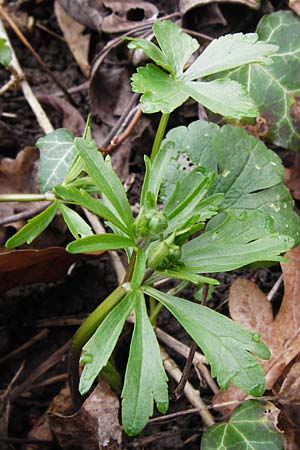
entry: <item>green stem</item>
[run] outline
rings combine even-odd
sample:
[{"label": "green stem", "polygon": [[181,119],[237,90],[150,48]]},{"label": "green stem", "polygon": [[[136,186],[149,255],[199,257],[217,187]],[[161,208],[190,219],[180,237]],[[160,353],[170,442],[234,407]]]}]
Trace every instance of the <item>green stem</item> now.
[{"label": "green stem", "polygon": [[155,157],[159,150],[165,131],[170,115],[170,113],[165,113],[167,114],[162,114],[157,131],[155,137],[152,149],[151,154],[150,160],[153,161]]},{"label": "green stem", "polygon": [[111,310],[121,301],[128,291],[123,285],[120,285],[88,316],[78,329],[73,337],[68,359],[68,366],[69,380],[73,405],[76,409],[80,407],[81,399],[78,389],[79,381],[79,361],[82,348],[89,339],[94,333],[100,324]]},{"label": "green stem", "polygon": [[55,196],[53,193],[49,192],[48,193],[42,194],[23,194],[19,193],[9,194],[0,194],[0,202],[22,202],[43,201],[51,201],[55,200]]}]

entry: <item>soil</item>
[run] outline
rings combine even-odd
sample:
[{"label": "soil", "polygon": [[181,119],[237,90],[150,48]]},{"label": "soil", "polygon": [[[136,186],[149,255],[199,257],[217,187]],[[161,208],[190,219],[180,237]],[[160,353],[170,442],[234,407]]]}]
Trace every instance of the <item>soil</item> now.
[{"label": "soil", "polygon": [[[109,256],[105,254],[98,257],[87,257],[78,262],[63,280],[49,284],[42,283],[11,289],[1,301],[0,357],[10,353],[45,328],[49,331],[44,338],[1,365],[1,379],[2,389],[6,389],[24,360],[24,367],[16,384],[20,384],[45,360],[68,341],[78,325],[61,326],[62,319],[80,319],[95,308],[112,290],[117,284],[116,276],[111,267]],[[14,438],[9,444],[2,442],[3,448],[23,449],[28,447],[26,440],[29,431],[46,411],[52,399],[65,384],[65,379],[56,383],[53,377],[66,373],[66,356],[33,384],[50,379],[54,380],[51,384],[27,389],[15,399],[11,406],[8,435]],[[143,432],[136,438],[125,437],[125,447],[130,448],[155,450],[182,449],[198,450],[204,425],[196,414],[188,414],[166,422],[149,423]],[[17,89],[4,95],[2,110],[16,115],[15,119],[5,119],[6,141],[0,142],[1,156],[13,157],[26,146],[33,146],[38,138],[43,134],[26,102],[21,96],[21,91]],[[67,45],[59,39],[38,28],[34,27],[27,37],[52,71],[67,89],[80,85],[85,80]],[[226,299],[229,286],[239,275],[254,280],[266,294],[272,287],[280,274],[279,265],[254,271],[243,270],[217,275],[222,284],[214,290],[209,305],[227,315]],[[9,30],[13,46],[30,84],[37,93],[53,93],[59,91],[31,54]],[[53,2],[49,0],[40,2],[31,0],[19,1],[22,10],[49,29],[61,35],[53,10]],[[222,10],[225,17],[230,19],[230,31],[253,31],[261,13],[254,13],[242,6],[223,5]],[[130,172],[135,174],[136,184],[128,191],[133,205],[137,202],[138,182],[142,177],[142,153],[145,148],[140,139],[135,139],[131,152],[129,166]],[[166,311],[159,318],[159,326],[179,340],[189,344],[190,340],[181,327]],[[185,105],[172,119],[170,126],[186,123],[197,117],[198,112],[194,105],[189,111]],[[125,358],[128,351],[128,334],[132,331],[129,324],[124,331],[124,338],[117,354],[118,367],[123,371]],[[72,96],[79,111],[85,118],[89,110],[87,90],[83,90]],[[178,401],[171,401],[169,413],[191,408],[183,395]],[[62,116],[47,106],[46,111],[55,127],[62,127]],[[220,24],[203,26],[203,32],[216,36],[225,27]],[[207,387],[201,386],[202,397],[209,403],[213,394]],[[58,445],[38,443],[38,449],[59,449]],[[151,126],[146,135],[146,147],[151,148]],[[161,2],[165,11],[172,12],[172,2]],[[197,16],[185,18],[191,29],[195,20],[200,20]],[[100,37],[94,34],[91,48],[97,48]],[[177,354],[170,353],[182,368],[184,361]],[[200,382],[193,372],[190,379],[197,388]],[[281,297],[280,289],[274,300],[275,310]],[[194,292],[188,289],[183,295],[190,299]],[[170,393],[177,386],[171,380]],[[154,127],[158,117],[153,117]]]}]

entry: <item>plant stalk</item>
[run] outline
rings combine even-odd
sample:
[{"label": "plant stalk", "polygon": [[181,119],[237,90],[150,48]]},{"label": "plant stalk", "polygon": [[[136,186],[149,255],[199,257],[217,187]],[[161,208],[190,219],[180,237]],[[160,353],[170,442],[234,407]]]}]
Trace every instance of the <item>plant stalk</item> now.
[{"label": "plant stalk", "polygon": [[44,201],[51,201],[55,200],[55,196],[53,193],[49,192],[48,193],[42,194],[23,194],[19,193],[11,194],[0,194],[0,202],[23,202]]},{"label": "plant stalk", "polygon": [[170,115],[170,113],[165,113],[167,114],[162,114],[157,131],[155,137],[152,149],[151,154],[150,160],[153,161],[155,157],[159,150],[162,141],[164,136],[165,131]]}]

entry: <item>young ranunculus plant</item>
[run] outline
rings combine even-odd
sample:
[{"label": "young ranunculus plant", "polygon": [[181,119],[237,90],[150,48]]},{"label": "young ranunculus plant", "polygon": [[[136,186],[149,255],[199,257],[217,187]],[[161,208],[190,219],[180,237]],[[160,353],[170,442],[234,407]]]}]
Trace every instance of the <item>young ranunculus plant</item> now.
[{"label": "young ranunculus plant", "polygon": [[[222,128],[200,120],[172,130],[162,140],[169,113],[191,97],[215,112],[237,118],[244,116],[255,117],[257,110],[245,89],[232,80],[198,81],[194,80],[248,63],[271,63],[270,55],[277,50],[275,46],[258,41],[255,34],[225,36],[211,43],[186,71],[184,66],[198,47],[197,41],[184,34],[173,22],[155,22],[153,28],[159,47],[143,39],[132,39],[129,46],[140,48],[162,68],[149,64],[133,75],[133,90],[144,94],[141,99],[144,112],[163,112],[150,158],[145,156],[146,170],[140,198],[140,212],[134,217],[122,183],[112,168],[109,157],[103,158],[91,136],[88,124],[83,138],[74,138],[68,130],[60,129],[40,139],[37,144],[41,151],[39,174],[41,196],[53,203],[6,242],[8,249],[31,241],[47,227],[59,210],[75,239],[66,248],[71,253],[118,249],[126,250],[129,263],[124,282],[113,291],[83,323],[74,336],[69,358],[70,382],[74,405],[80,404],[79,394],[86,395],[99,375],[111,365],[110,359],[128,315],[134,310],[135,321],[122,394],[122,421],[125,432],[133,436],[142,430],[153,412],[154,401],[162,414],[168,410],[168,386],[153,325],[161,307],[165,307],[181,324],[202,350],[221,388],[225,389],[230,381],[252,396],[261,396],[265,389],[264,371],[256,358],[268,359],[271,353],[257,334],[244,329],[228,318],[207,307],[157,289],[154,283],[165,277],[198,285],[219,283],[208,274],[232,270],[259,261],[285,261],[281,255],[299,241],[299,218],[293,210],[293,201],[283,183],[284,170],[279,158],[261,142],[240,128],[227,125]],[[88,224],[69,205],[80,205],[102,218],[111,231],[103,235],[94,234]],[[85,366],[79,381],[79,357]],[[211,440],[212,432],[205,441]]]}]

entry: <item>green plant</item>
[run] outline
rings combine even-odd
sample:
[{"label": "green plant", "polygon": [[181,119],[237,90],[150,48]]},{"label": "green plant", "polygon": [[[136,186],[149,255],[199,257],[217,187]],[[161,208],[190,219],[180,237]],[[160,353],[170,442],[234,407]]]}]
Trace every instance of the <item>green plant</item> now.
[{"label": "green plant", "polygon": [[[103,158],[91,136],[89,122],[82,138],[74,138],[68,130],[60,129],[40,139],[37,144],[41,151],[39,171],[40,199],[50,200],[52,205],[34,218],[6,243],[8,249],[30,242],[48,226],[59,210],[75,239],[66,248],[71,253],[117,249],[126,250],[129,262],[125,280],[89,316],[74,336],[69,358],[70,380],[74,402],[80,403],[78,392],[86,394],[99,374],[112,367],[110,358],[129,313],[134,310],[135,321],[122,395],[122,420],[125,431],[132,435],[139,434],[152,414],[154,401],[161,413],[168,410],[167,378],[162,363],[153,325],[161,308],[165,307],[174,315],[203,351],[221,388],[225,389],[230,381],[253,396],[261,396],[265,389],[264,372],[255,356],[265,359],[269,358],[269,351],[258,335],[242,328],[228,318],[207,307],[156,289],[154,283],[163,278],[171,278],[201,286],[205,284],[215,285],[219,282],[206,274],[235,269],[257,261],[286,261],[281,255],[299,241],[299,218],[293,211],[293,202],[283,183],[283,168],[277,156],[244,130],[230,125],[220,128],[214,124],[197,121],[186,127],[174,128],[163,138],[169,114],[190,96],[215,112],[237,118],[245,116],[253,117],[258,113],[245,88],[230,80],[207,82],[193,80],[248,63],[272,63],[269,57],[277,48],[259,41],[255,34],[226,36],[213,42],[184,73],[184,66],[199,44],[170,22],[154,23],[154,32],[160,48],[145,40],[131,39],[129,46],[141,48],[165,71],[150,63],[133,75],[133,90],[144,94],[141,99],[144,112],[163,112],[150,157],[145,156],[146,170],[140,198],[140,211],[137,217],[133,216],[124,188],[111,166],[109,157]],[[94,235],[90,227],[79,214],[67,205],[81,206],[103,218],[112,232],[102,235]],[[83,372],[79,382],[78,363],[82,351]],[[180,282],[177,287],[178,294],[183,286]]]}]

